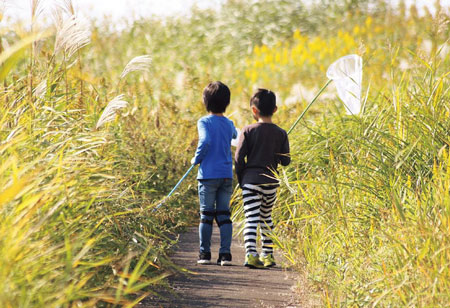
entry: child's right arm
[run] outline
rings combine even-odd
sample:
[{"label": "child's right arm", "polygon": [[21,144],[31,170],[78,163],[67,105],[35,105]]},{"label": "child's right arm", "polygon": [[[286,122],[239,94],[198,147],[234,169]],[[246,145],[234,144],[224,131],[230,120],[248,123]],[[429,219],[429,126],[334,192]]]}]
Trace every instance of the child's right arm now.
[{"label": "child's right arm", "polygon": [[210,143],[210,137],[208,132],[206,123],[204,122],[200,119],[197,124],[198,130],[199,139],[197,148],[195,156],[193,160],[193,164],[195,165],[201,163],[208,151]]},{"label": "child's right arm", "polygon": [[245,134],[242,132],[239,138],[239,139],[235,154],[235,170],[238,180],[240,186],[241,186],[242,180],[243,171],[245,168],[245,157],[246,157],[248,153],[248,149],[245,137]]}]

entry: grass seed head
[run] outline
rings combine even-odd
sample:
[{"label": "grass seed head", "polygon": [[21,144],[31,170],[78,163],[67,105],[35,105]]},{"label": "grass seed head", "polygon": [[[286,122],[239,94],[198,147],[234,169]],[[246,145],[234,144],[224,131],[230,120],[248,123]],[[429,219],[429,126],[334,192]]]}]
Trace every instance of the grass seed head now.
[{"label": "grass seed head", "polygon": [[[57,23],[57,31],[55,45],[54,54],[64,51],[69,58],[75,53],[83,47],[89,44],[91,40],[91,34],[88,27],[81,19],[74,15],[72,15],[65,21],[59,25]],[[55,16],[58,18],[59,15]]]},{"label": "grass seed head", "polygon": [[144,55],[133,58],[127,65],[126,65],[120,77],[122,79],[127,75],[132,72],[137,71],[148,71],[150,68],[152,60],[150,56],[148,55]]},{"label": "grass seed head", "polygon": [[36,96],[40,98],[42,98],[45,94],[47,90],[47,79],[45,79],[41,82],[40,82],[34,90]]},{"label": "grass seed head", "polygon": [[33,21],[43,12],[44,8],[42,4],[44,2],[41,0],[31,0],[31,16]]},{"label": "grass seed head", "polygon": [[73,5],[72,0],[62,0],[62,3],[58,5],[61,7],[61,8],[71,15],[75,15],[75,10]]},{"label": "grass seed head", "polygon": [[111,121],[115,118],[117,109],[118,110],[127,107],[128,103],[127,101],[123,100],[124,99],[124,95],[123,94],[116,97],[108,103],[108,104],[99,119],[96,126],[97,129],[101,127],[104,124]]}]

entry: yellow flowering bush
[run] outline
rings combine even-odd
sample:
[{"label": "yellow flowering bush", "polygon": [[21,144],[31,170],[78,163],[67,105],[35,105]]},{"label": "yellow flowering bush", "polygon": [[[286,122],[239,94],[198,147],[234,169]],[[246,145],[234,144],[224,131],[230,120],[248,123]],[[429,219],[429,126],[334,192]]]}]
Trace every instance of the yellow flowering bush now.
[{"label": "yellow flowering bush", "polygon": [[[364,73],[363,82],[382,88],[385,84],[386,79],[394,78],[393,71],[405,71],[415,67],[410,63],[417,63],[416,58],[426,61],[437,49],[438,42],[427,40],[417,33],[423,20],[415,16],[405,17],[406,21],[397,16],[389,17],[394,19],[391,24],[386,24],[384,19],[369,15],[356,23],[349,21],[352,26],[316,35],[309,35],[298,30],[294,32],[290,40],[281,41],[272,46],[262,45],[257,45],[245,60],[244,76],[241,87],[250,92],[256,87],[267,87],[273,89],[284,99],[292,93],[292,87],[298,83],[307,88],[315,88],[321,80],[326,81],[326,70],[331,63],[340,57],[349,54],[360,54],[364,60]],[[395,22],[402,25],[406,23],[408,27],[400,28],[394,27]],[[442,52],[441,57],[448,62],[448,58]],[[430,48],[427,44],[434,46]]]}]

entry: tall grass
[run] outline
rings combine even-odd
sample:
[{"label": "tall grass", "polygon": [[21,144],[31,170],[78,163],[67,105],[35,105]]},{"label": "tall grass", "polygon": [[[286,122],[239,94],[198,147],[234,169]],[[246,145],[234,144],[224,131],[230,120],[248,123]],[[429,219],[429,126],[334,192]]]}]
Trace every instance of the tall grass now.
[{"label": "tall grass", "polygon": [[358,117],[329,113],[315,123],[304,123],[304,128],[293,136],[293,160],[296,165],[289,171],[288,189],[282,193],[280,206],[275,211],[279,229],[276,241],[293,263],[304,266],[323,291],[325,303],[340,306],[362,305],[367,306],[414,306],[429,307],[446,306],[450,300],[449,285],[449,192],[449,146],[448,131],[450,127],[448,104],[449,92],[448,72],[425,68],[396,83],[391,93],[381,93],[369,98],[364,114]]},{"label": "tall grass", "polygon": [[[441,11],[436,17],[389,12],[389,21],[374,14],[362,14],[339,30],[338,38],[347,38],[348,42],[340,41],[336,50],[333,36],[315,36],[293,33],[293,42],[282,41],[274,46],[257,45],[247,60],[246,77],[253,81],[280,84],[281,97],[302,104],[283,106],[274,119],[287,129],[294,119],[292,111],[300,112],[307,102],[294,92],[300,87],[293,86],[292,75],[297,74],[294,68],[311,73],[299,77],[304,85],[318,83],[310,77],[323,76],[330,58],[323,58],[324,52],[339,58],[341,50],[349,47],[351,52],[363,54],[364,60],[364,80],[369,93],[360,116],[347,116],[343,114],[344,109],[334,93],[328,92],[290,136],[293,165],[281,171],[282,187],[274,214],[277,227],[273,236],[274,241],[293,265],[306,273],[322,297],[323,306],[444,307],[450,302],[449,284],[449,270],[448,201],[449,193],[448,170],[449,90],[448,53],[438,52],[437,45],[447,49],[448,15]],[[433,47],[428,50],[422,46],[419,25],[428,18]],[[242,210],[238,200],[235,204],[234,220],[242,220]],[[378,35],[377,23],[392,23],[390,28]],[[384,46],[381,42],[376,46],[378,40],[387,40],[386,34],[397,39]],[[392,25],[404,23],[411,25],[410,29],[397,29]],[[361,32],[366,48],[357,47]],[[341,32],[350,27],[349,33]],[[357,22],[359,17],[364,25]]]},{"label": "tall grass", "polygon": [[[83,57],[82,48],[87,46],[91,38],[72,15],[56,31],[55,39],[49,37],[50,33],[34,34],[17,41],[0,55],[2,65],[0,74],[9,85],[0,95],[3,107],[0,113],[0,216],[0,276],[0,307],[56,307],[78,305],[87,307],[113,305],[133,306],[152,292],[153,286],[161,282],[174,270],[166,254],[173,241],[168,236],[190,221],[189,204],[171,203],[185,209],[182,213],[162,209],[155,214],[150,211],[162,196],[188,163],[182,157],[168,156],[169,145],[172,154],[179,153],[190,147],[191,141],[183,136],[177,138],[161,127],[173,118],[173,113],[160,103],[158,125],[153,118],[155,110],[151,104],[138,105],[136,99],[138,91],[127,88],[127,98],[131,103],[128,109],[125,104],[118,105],[123,95],[108,104],[107,98],[99,95],[96,75],[87,75],[72,64],[72,56],[79,55],[75,61],[81,62]],[[185,121],[178,125],[179,131],[192,130],[193,123]],[[42,48],[39,54],[34,48],[27,53],[26,47],[37,45]],[[86,104],[80,105],[77,97],[82,97],[85,90]],[[102,91],[113,93],[119,89],[103,87]],[[86,81],[86,87],[76,87],[80,79]],[[29,58],[32,68],[23,65]],[[28,95],[30,86],[34,95]],[[122,108],[121,116],[116,114]]]}]

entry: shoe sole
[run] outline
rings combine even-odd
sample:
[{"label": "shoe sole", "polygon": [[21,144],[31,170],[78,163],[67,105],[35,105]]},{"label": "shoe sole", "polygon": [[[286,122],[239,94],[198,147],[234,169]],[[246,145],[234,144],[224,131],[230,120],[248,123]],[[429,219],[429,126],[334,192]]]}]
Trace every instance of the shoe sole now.
[{"label": "shoe sole", "polygon": [[246,263],[245,265],[244,263],[244,266],[252,269],[265,269],[267,268],[263,266],[263,265],[259,267],[257,266],[251,265]]},{"label": "shoe sole", "polygon": [[265,268],[269,268],[274,267],[277,265],[275,263],[268,265],[264,265]]},{"label": "shoe sole", "polygon": [[231,266],[232,265],[231,261],[222,260],[220,263],[221,266]]},{"label": "shoe sole", "polygon": [[197,264],[207,265],[211,264],[211,261],[209,260],[199,260],[198,259]]}]

